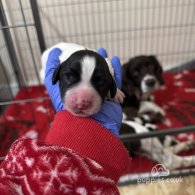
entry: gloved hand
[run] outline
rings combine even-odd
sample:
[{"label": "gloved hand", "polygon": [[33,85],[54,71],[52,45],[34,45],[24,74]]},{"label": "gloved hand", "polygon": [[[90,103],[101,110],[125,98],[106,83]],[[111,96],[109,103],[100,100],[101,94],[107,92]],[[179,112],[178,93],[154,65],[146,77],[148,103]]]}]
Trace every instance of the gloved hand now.
[{"label": "gloved hand", "polygon": [[[119,137],[119,133],[120,127],[122,120],[122,109],[120,105],[120,104],[110,101],[105,101],[102,106],[100,111],[90,117],[94,119],[104,126],[106,128],[112,132],[115,136]],[[48,56],[48,59],[46,64],[45,85],[46,87],[52,102],[56,111],[59,111],[65,109],[60,96],[59,83],[58,81],[54,86],[52,83],[52,79],[53,73],[58,65],[60,64],[59,57],[62,51],[58,48],[53,48],[55,49],[52,49]],[[119,58],[117,56],[113,57],[111,61],[114,71],[114,75],[117,87],[120,89],[121,87],[121,66]],[[107,58],[107,53],[105,49],[101,48],[97,51],[102,57]]]}]

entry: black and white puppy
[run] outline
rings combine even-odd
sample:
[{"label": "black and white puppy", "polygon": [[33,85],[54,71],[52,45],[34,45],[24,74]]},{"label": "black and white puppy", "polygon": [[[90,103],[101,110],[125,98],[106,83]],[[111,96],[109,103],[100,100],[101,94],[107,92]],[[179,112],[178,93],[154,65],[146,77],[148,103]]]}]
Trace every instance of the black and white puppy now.
[{"label": "black and white puppy", "polygon": [[[185,156],[180,156],[179,153],[183,151],[187,151],[190,150],[195,147],[195,140],[189,140],[185,142],[181,142],[177,140],[172,136],[166,135],[168,136],[160,137],[161,138],[155,137],[146,138],[139,140],[132,140],[128,142],[125,142],[124,144],[129,152],[130,156],[134,157],[135,155],[139,154],[143,156],[147,156],[150,159],[162,164],[167,168],[171,170],[179,168],[189,167],[191,166],[195,166],[195,155]],[[158,129],[155,125],[150,123],[151,120],[149,115],[145,114],[141,115],[143,116],[134,117],[130,119],[126,115],[123,117],[123,121],[121,126],[120,135],[129,134],[135,134],[148,133],[152,131],[158,131]]]},{"label": "black and white puppy", "polygon": [[122,105],[123,109],[124,112],[128,113],[132,116],[137,116],[137,114],[149,112],[157,113],[163,116],[165,115],[164,111],[158,106],[155,104],[151,102],[151,93],[156,90],[159,89],[160,86],[164,84],[164,81],[162,75],[162,67],[159,62],[155,56],[148,56],[140,55],[142,56],[137,56],[131,59],[126,63],[123,65],[122,72],[122,90],[125,94],[125,98]]},{"label": "black and white puppy", "polygon": [[53,75],[52,83],[55,84],[59,81],[59,85],[61,97],[66,109],[76,116],[83,117],[87,117],[92,115],[96,113],[100,110],[102,104],[106,98],[110,98],[121,103],[123,100],[124,95],[121,91],[117,89],[115,81],[113,76],[113,72],[112,65],[95,51],[86,48],[80,45],[75,44],[71,43],[61,43],[51,48],[43,54],[42,59],[42,64],[44,64],[49,52],[52,48],[57,47],[61,49],[62,53],[60,59],[61,64],[58,66]]}]

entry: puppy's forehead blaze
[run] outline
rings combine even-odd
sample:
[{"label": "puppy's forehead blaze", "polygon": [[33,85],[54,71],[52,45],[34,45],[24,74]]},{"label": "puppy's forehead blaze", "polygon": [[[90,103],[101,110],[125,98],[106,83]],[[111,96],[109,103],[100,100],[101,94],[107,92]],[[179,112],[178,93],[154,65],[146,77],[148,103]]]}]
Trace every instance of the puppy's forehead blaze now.
[{"label": "puppy's forehead blaze", "polygon": [[96,60],[95,57],[89,56],[84,56],[81,62],[81,68],[82,72],[81,79],[83,82],[88,82],[90,81],[92,76],[95,69],[96,64]]}]

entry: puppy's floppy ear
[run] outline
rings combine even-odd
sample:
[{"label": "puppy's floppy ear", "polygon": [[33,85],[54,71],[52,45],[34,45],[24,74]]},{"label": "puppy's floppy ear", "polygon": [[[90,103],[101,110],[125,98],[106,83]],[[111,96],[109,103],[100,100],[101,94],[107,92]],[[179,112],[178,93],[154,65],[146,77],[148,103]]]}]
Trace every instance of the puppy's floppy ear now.
[{"label": "puppy's floppy ear", "polygon": [[150,56],[149,57],[156,66],[156,71],[159,76],[158,79],[160,83],[160,85],[164,85],[165,83],[164,79],[162,75],[163,74],[163,70],[162,66],[155,56],[152,55]]},{"label": "puppy's floppy ear", "polygon": [[159,63],[158,69],[159,77],[158,78],[160,85],[164,85],[165,83],[163,76],[163,69],[161,65]]},{"label": "puppy's floppy ear", "polygon": [[52,79],[52,83],[53,85],[56,84],[59,79],[59,74],[61,69],[61,65],[58,65],[58,66],[54,72],[53,75]]},{"label": "puppy's floppy ear", "polygon": [[114,79],[113,78],[112,76],[112,81],[110,89],[110,94],[111,98],[114,98],[116,94],[117,90],[117,87]]},{"label": "puppy's floppy ear", "polygon": [[160,85],[164,85],[165,83],[163,76],[162,75],[159,79]]},{"label": "puppy's floppy ear", "polygon": [[157,56],[151,55],[149,56],[148,56],[151,61],[155,66],[157,69],[158,67],[158,72],[159,70],[162,74],[162,66],[156,57]]},{"label": "puppy's floppy ear", "polygon": [[130,98],[133,94],[134,96],[135,90],[135,88],[130,75],[129,72],[128,68],[129,68],[131,64],[129,62],[125,64],[124,64],[122,68],[122,87],[121,89],[125,94],[127,98],[129,96]]}]

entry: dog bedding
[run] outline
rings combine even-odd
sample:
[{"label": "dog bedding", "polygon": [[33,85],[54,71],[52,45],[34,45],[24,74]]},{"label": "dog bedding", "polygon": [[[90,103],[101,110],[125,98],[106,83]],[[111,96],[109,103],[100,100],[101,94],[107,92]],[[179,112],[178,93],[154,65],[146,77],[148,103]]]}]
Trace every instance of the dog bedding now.
[{"label": "dog bedding", "polygon": [[[10,147],[14,140],[20,137],[39,138],[37,139],[43,140],[49,129],[52,123],[55,113],[51,101],[49,100],[47,92],[43,86],[31,86],[33,87],[23,88],[19,91],[14,100],[21,100],[21,103],[13,104],[9,105],[4,113],[0,118],[0,159],[5,156]],[[157,124],[160,129],[163,130],[179,127],[187,126],[191,125],[195,125],[195,71],[185,71],[181,73],[167,73],[163,75],[165,82],[165,86],[154,94],[155,100],[166,112],[166,118],[164,122]],[[156,163],[152,161],[145,157],[137,156],[132,159],[132,164],[129,169],[130,173],[134,173],[150,171]],[[181,141],[183,141],[190,139],[195,139],[195,133],[183,133],[175,136]],[[195,150],[191,150],[180,155],[194,154]],[[28,102],[23,100],[36,98],[34,99],[36,100]]]}]

